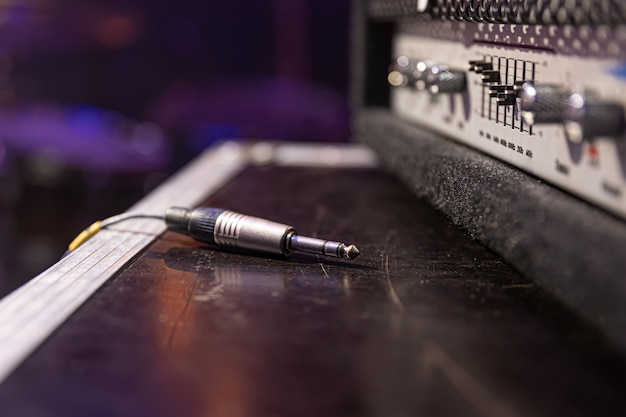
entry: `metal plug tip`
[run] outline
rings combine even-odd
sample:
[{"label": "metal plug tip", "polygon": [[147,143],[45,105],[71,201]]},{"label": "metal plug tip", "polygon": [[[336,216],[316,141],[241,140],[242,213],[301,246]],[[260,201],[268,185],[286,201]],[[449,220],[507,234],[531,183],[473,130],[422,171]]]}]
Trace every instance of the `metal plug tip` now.
[{"label": "metal plug tip", "polygon": [[360,252],[354,244],[348,245],[338,241],[333,241],[297,235],[294,231],[288,237],[286,241],[286,246],[289,251],[298,251],[341,258],[355,259],[360,253]]},{"label": "metal plug tip", "polygon": [[347,258],[350,259],[354,259],[359,256],[360,252],[358,248],[354,245],[352,244],[348,246],[344,246],[342,252],[342,256]]}]

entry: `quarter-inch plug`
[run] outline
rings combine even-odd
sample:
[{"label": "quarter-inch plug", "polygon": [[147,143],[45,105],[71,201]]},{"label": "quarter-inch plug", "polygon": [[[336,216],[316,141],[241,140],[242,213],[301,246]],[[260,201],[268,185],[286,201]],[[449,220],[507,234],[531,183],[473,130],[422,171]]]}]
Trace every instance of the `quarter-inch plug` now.
[{"label": "quarter-inch plug", "polygon": [[199,241],[220,246],[234,247],[263,252],[288,256],[295,252],[304,252],[341,258],[354,259],[361,253],[355,245],[303,236],[299,236],[292,226],[287,225],[222,209],[205,207],[192,210],[186,208],[172,207],[166,211],[165,222],[170,230],[186,234]]}]

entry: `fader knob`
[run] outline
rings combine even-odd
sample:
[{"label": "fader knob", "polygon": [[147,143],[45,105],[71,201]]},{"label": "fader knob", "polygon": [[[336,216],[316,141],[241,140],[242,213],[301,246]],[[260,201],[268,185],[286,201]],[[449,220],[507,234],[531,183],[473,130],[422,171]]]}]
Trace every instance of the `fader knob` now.
[{"label": "fader knob", "polygon": [[521,115],[525,123],[529,125],[551,123],[561,123],[563,120],[563,114],[565,106],[567,102],[568,93],[561,87],[557,85],[545,84],[535,84],[529,81],[523,83],[519,89],[519,94]]},{"label": "fader knob", "polygon": [[475,60],[469,62],[469,71],[472,71],[481,74],[485,71],[490,70],[492,70],[493,66],[493,63],[488,61],[482,60]]},{"label": "fader knob", "polygon": [[501,79],[500,75],[500,71],[496,70],[486,70],[482,72],[482,80],[483,84],[495,83],[499,83]]},{"label": "fader knob", "polygon": [[513,92],[511,91],[510,91],[502,93],[498,93],[497,98],[497,104],[500,106],[510,106],[515,104],[516,102],[517,95]]},{"label": "fader knob", "polygon": [[505,85],[498,84],[494,85],[489,86],[489,96],[492,98],[497,98],[499,93],[500,94],[505,93],[506,89],[507,91],[507,86]]}]

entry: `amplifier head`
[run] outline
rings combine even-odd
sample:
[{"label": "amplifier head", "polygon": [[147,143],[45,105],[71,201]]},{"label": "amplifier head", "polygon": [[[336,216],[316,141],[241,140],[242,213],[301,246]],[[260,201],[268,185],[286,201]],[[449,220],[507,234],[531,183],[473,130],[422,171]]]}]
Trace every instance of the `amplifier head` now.
[{"label": "amplifier head", "polygon": [[626,132],[626,2],[615,0],[429,0],[371,0],[356,2],[354,18],[353,91],[354,133],[378,152],[384,162],[420,196],[426,198],[451,217],[452,221],[492,248],[520,270],[588,318],[602,325],[626,349],[626,288],[623,283],[626,266]]}]

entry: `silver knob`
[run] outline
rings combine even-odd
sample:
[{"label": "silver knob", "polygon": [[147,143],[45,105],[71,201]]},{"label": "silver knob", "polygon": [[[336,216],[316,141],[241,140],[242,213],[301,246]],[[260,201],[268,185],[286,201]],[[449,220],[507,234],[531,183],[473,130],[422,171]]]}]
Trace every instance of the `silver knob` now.
[{"label": "silver knob", "polygon": [[435,71],[433,67],[429,76],[428,89],[432,94],[453,93],[459,93],[466,90],[466,76],[463,71],[453,70],[445,68],[439,68]]},{"label": "silver knob", "polygon": [[453,93],[466,91],[466,76],[464,72],[450,69],[445,65],[441,65],[428,60],[422,60],[409,58],[405,56],[399,56],[393,61],[388,74],[388,81],[391,86],[398,87],[407,86],[412,87],[418,90],[426,90],[435,95],[445,93]]},{"label": "silver knob", "polygon": [[433,62],[426,60],[422,60],[406,57],[408,56],[398,56],[391,64],[387,79],[390,85],[394,87],[398,87],[407,86],[422,90],[427,87],[429,73],[430,75],[433,68],[439,68]]},{"label": "silver knob", "polygon": [[557,85],[545,84],[537,84],[527,81],[522,84],[519,88],[519,93],[521,116],[525,123],[529,125],[552,123],[559,123],[563,122],[563,114],[567,101],[568,93],[561,87]]},{"label": "silver knob", "polygon": [[621,137],[626,127],[626,121],[624,115],[624,109],[620,104],[611,102],[605,102],[591,98],[579,93],[575,93],[568,96],[563,113],[563,120],[566,132],[570,140],[574,142],[579,142],[585,139],[592,139],[598,137]]},{"label": "silver knob", "polygon": [[387,78],[389,84],[394,87],[406,86],[412,83],[412,79],[411,79],[416,68],[416,61],[406,56],[398,56],[391,64]]}]

